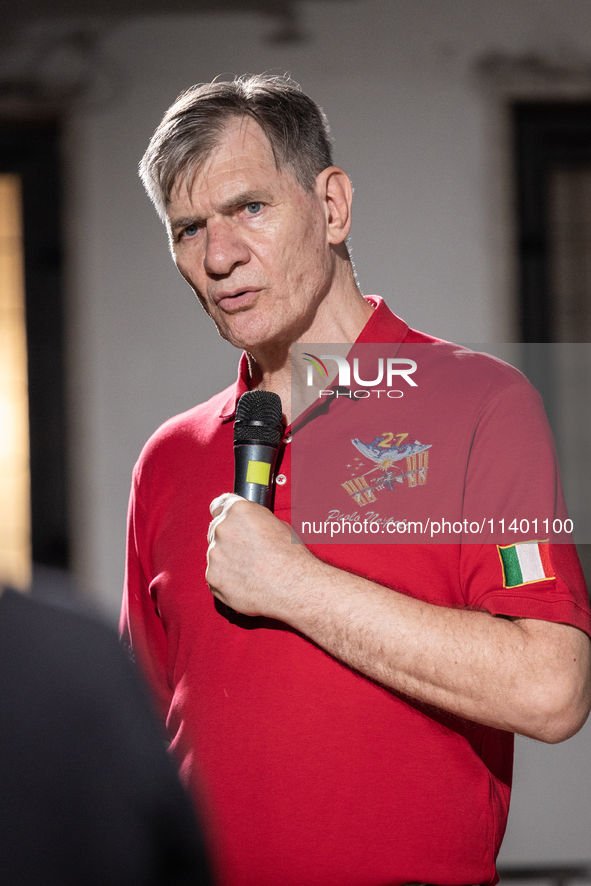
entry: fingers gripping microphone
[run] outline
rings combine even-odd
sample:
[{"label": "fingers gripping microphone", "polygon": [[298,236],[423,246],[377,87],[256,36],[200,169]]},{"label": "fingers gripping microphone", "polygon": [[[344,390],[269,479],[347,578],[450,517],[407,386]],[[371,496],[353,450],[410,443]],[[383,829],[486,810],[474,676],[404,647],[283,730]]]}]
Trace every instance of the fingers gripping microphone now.
[{"label": "fingers gripping microphone", "polygon": [[282,417],[282,405],[280,397],[272,391],[255,390],[244,393],[238,402],[234,430],[235,475],[234,492],[248,500],[256,502],[265,507],[269,507],[275,466],[280,442],[283,434]]}]

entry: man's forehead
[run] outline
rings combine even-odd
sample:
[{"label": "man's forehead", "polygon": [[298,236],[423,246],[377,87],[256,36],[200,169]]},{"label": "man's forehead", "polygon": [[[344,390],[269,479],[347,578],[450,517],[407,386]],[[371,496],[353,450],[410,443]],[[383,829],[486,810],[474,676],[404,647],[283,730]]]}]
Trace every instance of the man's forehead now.
[{"label": "man's forehead", "polygon": [[268,182],[270,176],[283,177],[277,167],[272,148],[268,138],[259,124],[250,117],[235,117],[228,122],[214,146],[201,162],[178,176],[172,189],[170,203],[193,198],[206,197],[221,189],[231,187],[234,180],[239,188],[251,180],[261,179],[261,182]]}]

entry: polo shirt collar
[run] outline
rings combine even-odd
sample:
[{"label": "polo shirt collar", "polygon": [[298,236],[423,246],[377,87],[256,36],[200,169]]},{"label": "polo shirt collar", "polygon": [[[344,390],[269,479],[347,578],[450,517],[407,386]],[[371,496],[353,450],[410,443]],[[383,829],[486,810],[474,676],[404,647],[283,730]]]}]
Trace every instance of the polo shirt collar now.
[{"label": "polo shirt collar", "polygon": [[[399,343],[403,342],[408,332],[409,327],[404,321],[392,312],[381,297],[376,295],[363,296],[369,304],[374,307],[374,311],[362,330],[355,343],[359,344],[372,343]],[[243,394],[250,389],[250,380],[248,360],[245,352],[243,352],[239,361],[237,381],[222,409],[219,416],[222,421],[227,421],[234,418],[238,401]]]},{"label": "polo shirt collar", "polygon": [[238,401],[242,395],[250,389],[250,379],[248,359],[246,353],[242,352],[239,362],[238,369],[238,377],[234,386],[230,391],[230,395],[224,404],[219,416],[222,421],[228,421],[234,418],[236,411]]},{"label": "polo shirt collar", "polygon": [[374,295],[364,296],[367,302],[375,308],[373,313],[365,325],[355,343],[362,344],[401,343],[405,340],[409,329],[408,324],[392,312],[381,296]]}]

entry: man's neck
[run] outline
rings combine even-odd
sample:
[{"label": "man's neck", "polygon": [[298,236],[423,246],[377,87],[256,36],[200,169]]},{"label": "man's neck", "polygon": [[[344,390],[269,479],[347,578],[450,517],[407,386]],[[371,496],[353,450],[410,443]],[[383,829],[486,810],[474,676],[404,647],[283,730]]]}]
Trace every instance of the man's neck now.
[{"label": "man's neck", "polygon": [[[296,339],[296,343],[314,344],[319,343],[354,343],[373,312],[373,308],[363,297],[353,280],[353,285],[348,287],[337,296],[328,295],[318,310],[313,323]],[[291,343],[274,343],[265,348],[257,349],[256,355],[248,354],[252,388],[272,391],[278,394],[282,401],[285,421],[288,426],[292,421],[291,394],[292,377],[291,354]]]}]

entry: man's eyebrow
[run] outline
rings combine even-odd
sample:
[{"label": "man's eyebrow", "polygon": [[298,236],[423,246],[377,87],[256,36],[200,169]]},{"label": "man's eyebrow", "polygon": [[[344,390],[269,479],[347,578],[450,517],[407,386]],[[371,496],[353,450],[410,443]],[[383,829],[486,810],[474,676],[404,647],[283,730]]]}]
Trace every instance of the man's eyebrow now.
[{"label": "man's eyebrow", "polygon": [[[233,196],[224,201],[217,207],[217,211],[224,213],[230,210],[252,203],[260,202],[265,203],[272,203],[272,194],[264,189],[253,189]],[[173,218],[169,223],[172,230],[190,226],[203,224],[208,220],[197,215]]]},{"label": "man's eyebrow", "polygon": [[263,189],[252,190],[243,192],[223,202],[219,208],[222,212],[245,205],[259,202],[268,203],[272,202],[271,193]]},{"label": "man's eyebrow", "polygon": [[183,227],[187,227],[194,224],[198,224],[202,221],[199,217],[195,216],[189,216],[185,217],[180,217],[175,219],[171,219],[169,222],[171,229],[177,229]]}]

